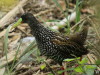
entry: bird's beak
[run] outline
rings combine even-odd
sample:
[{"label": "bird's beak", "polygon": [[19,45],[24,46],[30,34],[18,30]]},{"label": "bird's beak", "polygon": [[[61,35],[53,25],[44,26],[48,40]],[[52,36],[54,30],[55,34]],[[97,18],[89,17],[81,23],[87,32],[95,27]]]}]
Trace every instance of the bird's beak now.
[{"label": "bird's beak", "polygon": [[25,22],[21,21],[21,24]]},{"label": "bird's beak", "polygon": [[20,18],[12,27],[11,29],[15,28],[21,24],[22,22],[22,18]]}]

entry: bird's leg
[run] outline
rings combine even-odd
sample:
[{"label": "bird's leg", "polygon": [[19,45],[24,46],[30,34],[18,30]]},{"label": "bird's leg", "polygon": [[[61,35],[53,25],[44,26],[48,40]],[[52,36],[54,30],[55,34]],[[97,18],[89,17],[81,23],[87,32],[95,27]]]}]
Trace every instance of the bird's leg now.
[{"label": "bird's leg", "polygon": [[82,55],[80,58],[80,61],[82,61]]},{"label": "bird's leg", "polygon": [[[75,67],[78,67],[80,65],[76,64]],[[82,61],[82,55],[79,60]]]},{"label": "bird's leg", "polygon": [[[63,66],[61,66],[61,70],[65,70]],[[61,75],[65,75],[63,71]]]},{"label": "bird's leg", "polygon": [[[66,70],[68,64],[69,63],[65,62],[63,63],[64,69],[65,70]],[[64,75],[68,75],[67,71],[65,71],[64,74]]]},{"label": "bird's leg", "polygon": [[[66,68],[67,63],[65,62],[63,62],[62,65],[61,70],[63,70],[64,71]],[[65,72],[61,72],[63,73],[60,75],[67,75],[67,71]]]}]

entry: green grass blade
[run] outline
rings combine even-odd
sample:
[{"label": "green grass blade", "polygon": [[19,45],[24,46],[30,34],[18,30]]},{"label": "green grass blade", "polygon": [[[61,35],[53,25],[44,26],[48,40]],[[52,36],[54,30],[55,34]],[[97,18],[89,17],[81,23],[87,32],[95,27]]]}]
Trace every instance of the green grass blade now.
[{"label": "green grass blade", "polygon": [[8,59],[7,55],[8,51],[8,35],[11,28],[11,26],[9,26],[6,31],[4,38],[4,54],[6,57],[7,65],[7,69],[9,75],[10,73],[8,66]]},{"label": "green grass blade", "polygon": [[36,47],[36,44],[35,39],[25,50],[20,57],[21,57],[27,53],[28,51],[29,53],[29,49],[30,50],[35,47]]},{"label": "green grass blade", "polygon": [[31,50],[21,57],[19,61],[18,61],[14,67],[14,68],[23,61],[27,59],[28,59],[28,57],[37,49],[35,48]]},{"label": "green grass blade", "polygon": [[53,0],[57,7],[59,7],[62,12],[63,12],[63,10],[61,6],[58,2],[58,0]]},{"label": "green grass blade", "polygon": [[16,63],[18,53],[20,49],[22,41],[21,41],[17,49],[14,59],[11,66],[10,72],[14,69],[15,61]]},{"label": "green grass blade", "polygon": [[79,0],[76,0],[76,23],[80,21],[80,16],[81,14],[79,8],[79,3],[80,5]]}]

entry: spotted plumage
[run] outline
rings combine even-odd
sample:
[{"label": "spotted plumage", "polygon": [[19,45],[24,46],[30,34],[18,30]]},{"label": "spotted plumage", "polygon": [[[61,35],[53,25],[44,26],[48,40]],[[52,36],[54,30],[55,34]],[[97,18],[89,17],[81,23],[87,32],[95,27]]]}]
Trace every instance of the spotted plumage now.
[{"label": "spotted plumage", "polygon": [[58,63],[61,65],[62,65],[62,61],[67,58],[71,58],[80,57],[83,55],[84,55],[88,53],[87,49],[83,46],[86,39],[87,33],[87,29],[85,26],[85,31],[83,31],[77,34],[74,35],[76,36],[65,36],[59,33],[54,32],[50,30],[47,28],[46,28],[38,22],[36,18],[30,13],[27,13],[21,16],[23,22],[28,24],[30,27],[32,31],[34,36],[35,36],[36,40],[37,43],[40,50],[41,54],[48,57],[49,58],[53,59]]}]

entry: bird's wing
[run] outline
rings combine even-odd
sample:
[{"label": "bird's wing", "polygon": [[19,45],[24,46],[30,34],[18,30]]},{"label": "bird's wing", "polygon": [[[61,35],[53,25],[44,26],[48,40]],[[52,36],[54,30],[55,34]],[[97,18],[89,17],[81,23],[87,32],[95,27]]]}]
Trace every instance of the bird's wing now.
[{"label": "bird's wing", "polygon": [[67,39],[63,37],[59,36],[54,37],[57,39],[52,39],[52,43],[56,45],[57,46],[57,50],[62,51],[60,52],[64,53],[68,55],[69,54],[77,56],[79,56],[83,55],[87,52],[83,46],[81,46],[75,42],[69,39],[68,40],[68,36]]}]

